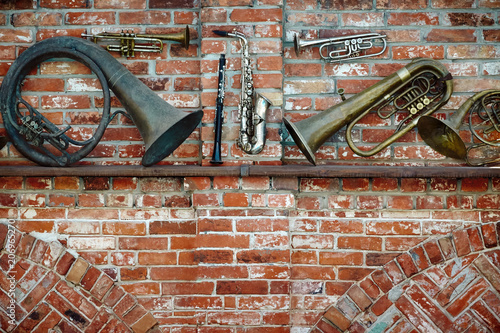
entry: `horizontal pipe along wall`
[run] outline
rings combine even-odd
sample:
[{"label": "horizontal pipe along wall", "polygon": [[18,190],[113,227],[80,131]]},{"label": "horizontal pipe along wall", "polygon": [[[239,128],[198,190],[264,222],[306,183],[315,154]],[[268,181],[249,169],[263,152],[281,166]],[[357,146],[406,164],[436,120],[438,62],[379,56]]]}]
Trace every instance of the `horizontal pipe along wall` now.
[{"label": "horizontal pipe along wall", "polygon": [[[421,56],[441,62],[453,76],[454,91],[448,103],[433,115],[447,120],[474,92],[499,88],[499,2],[479,0],[447,1],[275,1],[271,0],[193,1],[23,1],[0,3],[0,81],[19,54],[38,41],[60,35],[79,37],[82,33],[119,32],[124,28],[147,34],[177,33],[188,26],[192,40],[186,50],[177,42],[166,42],[162,53],[137,52],[131,59],[112,52],[116,59],[167,102],[184,112],[204,111],[202,122],[174,152],[153,168],[140,167],[145,145],[134,123],[120,115],[110,123],[97,147],[74,166],[61,169],[39,167],[20,154],[11,142],[0,150],[0,240],[2,244],[0,290],[0,330],[7,332],[55,330],[74,332],[126,331],[141,332],[291,332],[394,331],[441,332],[500,329],[499,177],[495,168],[468,168],[463,161],[444,157],[425,144],[415,129],[374,157],[359,157],[350,150],[345,138],[345,126],[316,151],[317,166],[310,165],[282,125],[283,116],[296,123],[341,102],[339,87],[350,98]],[[58,126],[68,123],[80,137],[87,137],[100,120],[93,107],[101,108],[102,94],[86,69],[70,62],[48,62],[22,86],[30,100]],[[273,102],[266,115],[267,131],[265,149],[258,155],[248,155],[238,147],[241,53],[239,40],[215,35],[212,30],[230,31],[234,28],[248,36],[254,88]],[[378,31],[387,35],[387,50],[380,56],[336,63],[321,61],[317,47],[307,48],[297,56],[293,49],[294,33],[307,40]],[[218,58],[223,52],[227,59],[221,167],[212,166]],[[353,130],[356,144],[372,145],[396,127],[395,119],[381,120],[370,114]],[[459,133],[468,144],[473,140],[465,124]],[[120,109],[120,100],[112,98],[112,111]]]}]

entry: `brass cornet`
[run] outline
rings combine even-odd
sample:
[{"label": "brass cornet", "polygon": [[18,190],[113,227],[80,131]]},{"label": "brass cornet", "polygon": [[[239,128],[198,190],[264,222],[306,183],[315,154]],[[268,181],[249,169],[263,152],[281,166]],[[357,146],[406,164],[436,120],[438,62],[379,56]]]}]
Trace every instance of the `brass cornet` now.
[{"label": "brass cornet", "polygon": [[106,45],[106,49],[109,51],[120,52],[122,56],[129,57],[134,57],[136,52],[154,52],[161,53],[164,46],[163,40],[168,40],[178,42],[185,48],[188,49],[190,40],[189,31],[189,27],[187,26],[182,32],[169,34],[137,34],[127,31],[123,31],[119,33],[114,33],[104,32],[96,35],[86,34],[80,35],[83,37],[90,37],[93,42],[96,43],[101,39],[110,40],[118,40],[119,44]]},{"label": "brass cornet", "polygon": [[[321,39],[306,41],[300,39],[298,34],[295,34],[294,39],[294,47],[297,57],[301,50],[306,47],[319,46],[319,51],[321,58],[327,61],[332,62],[343,60],[350,60],[380,55],[386,51],[387,43],[385,39],[386,35],[382,35],[377,33],[365,33],[367,34],[362,34],[347,36]],[[378,52],[368,53],[367,51],[374,47],[374,40],[378,40],[379,38],[383,42],[382,50]]]}]

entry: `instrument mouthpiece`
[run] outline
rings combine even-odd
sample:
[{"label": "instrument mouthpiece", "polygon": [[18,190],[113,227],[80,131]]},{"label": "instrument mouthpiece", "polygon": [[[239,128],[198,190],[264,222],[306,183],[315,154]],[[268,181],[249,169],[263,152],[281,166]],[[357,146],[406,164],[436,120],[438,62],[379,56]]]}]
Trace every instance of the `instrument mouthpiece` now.
[{"label": "instrument mouthpiece", "polygon": [[220,36],[226,37],[227,35],[228,37],[228,32],[220,30],[213,30],[214,33]]}]

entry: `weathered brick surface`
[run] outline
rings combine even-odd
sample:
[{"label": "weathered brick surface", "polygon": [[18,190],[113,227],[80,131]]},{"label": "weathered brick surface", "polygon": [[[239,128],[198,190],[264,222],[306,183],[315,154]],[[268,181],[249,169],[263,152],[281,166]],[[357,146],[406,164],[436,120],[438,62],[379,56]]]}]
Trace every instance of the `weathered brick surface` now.
[{"label": "weathered brick surface", "polygon": [[[113,329],[118,329],[123,332],[154,332],[157,328],[157,321],[142,305],[138,304],[136,298],[116,285],[110,277],[88,262],[80,257],[76,259],[62,250],[54,251],[54,248],[62,249],[64,247],[55,241],[50,243],[38,238],[37,243],[46,244],[35,249],[38,258],[48,251],[52,260],[36,261],[23,250],[9,259],[14,263],[2,268],[0,292],[5,301],[0,306],[1,319],[2,324],[0,330],[4,332],[58,331],[71,332],[96,332],[113,322]],[[14,252],[7,245],[1,253],[4,258]],[[20,239],[33,240],[32,236],[25,234]],[[132,311],[127,304],[136,304]],[[15,319],[8,317],[15,314]],[[7,232],[7,239],[11,238]],[[11,311],[11,304],[15,304]]]},{"label": "weathered brick surface", "polygon": [[[410,332],[428,329],[446,331],[497,329],[499,317],[498,262],[500,238],[500,181],[496,178],[388,178],[200,177],[0,177],[0,240],[5,246],[0,258],[0,325],[4,331],[79,331],[192,332],[305,332],[317,322],[312,332],[363,331],[368,328]],[[420,1],[241,0],[233,1],[101,0],[19,0],[0,3],[0,81],[17,56],[31,45],[49,37],[126,29],[153,34],[181,32],[187,24],[192,38],[188,50],[171,41],[160,54],[138,52],[134,58],[115,57],[157,94],[183,112],[204,110],[203,122],[163,164],[209,164],[213,148],[218,55],[225,52],[227,61],[222,154],[225,165],[256,164],[307,164],[303,155],[289,137],[280,137],[283,116],[297,122],[341,102],[337,89],[344,88],[348,96],[362,91],[420,55],[440,60],[454,76],[455,92],[446,106],[436,114],[446,120],[474,91],[499,87],[498,1],[446,0]],[[47,62],[23,84],[28,98],[58,126],[71,124],[73,135],[87,139],[100,120],[92,105],[102,106],[102,97],[94,77],[84,65],[66,61]],[[241,47],[236,39],[216,36],[211,30],[238,30],[248,35],[255,88],[274,102],[267,114],[267,140],[264,152],[250,157],[235,145],[239,127],[237,108],[241,87]],[[460,161],[447,159],[427,147],[413,130],[396,144],[371,158],[357,157],[347,145],[343,128],[315,153],[319,163],[438,166],[463,165]],[[369,31],[384,32],[388,38],[388,49],[383,55],[351,62],[329,63],[320,60],[318,47],[304,49],[297,57],[292,47],[295,32],[306,41]],[[139,164],[145,147],[134,123],[120,116],[110,124],[97,148],[78,164]],[[369,113],[354,130],[355,143],[369,146],[395,129],[400,116],[385,120]],[[6,307],[10,270],[17,281],[18,322],[9,325]],[[1,165],[30,164],[10,143],[0,151]],[[6,243],[8,224],[18,229],[14,241],[17,257],[14,268],[9,267]],[[471,143],[472,137],[463,126],[461,136]],[[38,240],[37,233],[44,233],[51,241]],[[112,99],[113,110],[121,108],[119,100]],[[6,134],[0,123],[0,135]]]},{"label": "weathered brick surface", "polygon": [[[335,303],[326,311],[314,327],[323,332],[341,330],[356,331],[369,329],[375,329],[379,332],[390,332],[401,329],[401,318],[405,319],[406,331],[414,330],[420,333],[429,330],[436,332],[464,332],[470,330],[497,330],[500,326],[498,319],[499,307],[490,302],[498,300],[498,282],[500,278],[500,270],[494,257],[497,250],[488,250],[483,247],[470,259],[470,255],[457,252],[441,265],[431,266],[406,279],[401,280],[393,286],[387,285],[383,293],[376,296],[374,302],[368,301],[362,302],[358,299],[367,299],[366,294],[362,293],[360,286],[373,284],[372,280],[380,286],[384,284],[383,271],[379,270],[354,285]],[[342,305],[343,299],[350,297],[362,311],[350,314]],[[408,253],[403,253],[392,261],[396,265],[412,260]],[[472,233],[480,233],[480,227],[474,227],[462,231]],[[459,246],[460,239],[454,238],[452,241],[454,246]],[[432,240],[423,244],[424,248],[429,244],[437,245]],[[452,272],[442,268],[454,266]],[[344,322],[347,316],[349,323]]]}]

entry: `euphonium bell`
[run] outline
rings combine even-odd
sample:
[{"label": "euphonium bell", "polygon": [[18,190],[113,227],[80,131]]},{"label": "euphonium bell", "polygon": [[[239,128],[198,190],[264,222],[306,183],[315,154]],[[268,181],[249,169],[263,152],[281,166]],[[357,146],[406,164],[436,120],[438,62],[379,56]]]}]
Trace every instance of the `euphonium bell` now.
[{"label": "euphonium bell", "polygon": [[[7,133],[15,147],[26,157],[39,164],[47,166],[65,166],[74,163],[87,155],[98,143],[113,116],[109,117],[110,99],[109,89],[111,89],[124,107],[138,129],[147,148],[141,162],[145,166],[153,165],[172,153],[191,133],[199,124],[203,115],[203,111],[183,112],[166,102],[131,73],[110,54],[102,48],[87,40],[70,37],[54,37],[35,44],[22,53],[11,66],[0,89],[0,108]],[[61,129],[52,123],[21,97],[21,85],[25,76],[38,64],[50,58],[69,58],[87,65],[97,76],[103,89],[104,105],[101,122],[90,139],[83,141],[78,141],[65,134],[71,126]],[[70,152],[69,148],[80,147],[75,153]],[[24,109],[18,108],[22,104]]]},{"label": "euphonium bell", "polygon": [[[299,148],[311,163],[316,164],[314,155],[318,148],[335,133],[347,124],[346,139],[351,149],[360,156],[369,156],[374,155],[400,138],[416,126],[419,115],[429,115],[446,103],[452,94],[453,88],[450,74],[444,66],[435,60],[421,58],[414,61],[370,87],[338,104],[318,114],[293,124],[284,117],[285,126]],[[370,112],[375,111],[382,117],[388,117],[383,110],[391,103],[395,104],[390,115],[403,111],[407,111],[408,115],[400,124],[393,135],[370,150],[363,150],[355,145],[351,133],[354,125]]]},{"label": "euphonium bell", "polygon": [[[500,90],[488,89],[475,94],[464,102],[455,113],[452,114],[448,120],[442,120],[429,116],[424,116],[419,119],[418,124],[418,131],[424,142],[436,151],[445,156],[457,159],[465,160],[469,165],[473,165],[469,160],[469,151],[483,145],[500,145],[500,141],[488,141],[484,135],[479,135],[472,117],[476,113],[485,123],[490,124],[486,130],[480,130],[484,132],[498,131],[500,113]],[[468,113],[470,115],[469,126],[471,133],[484,144],[474,144],[467,148],[459,133],[459,129]],[[480,165],[497,162],[493,160],[473,164],[476,165]],[[496,102],[490,106],[492,110],[488,110],[488,104],[492,103],[494,98]]]}]

